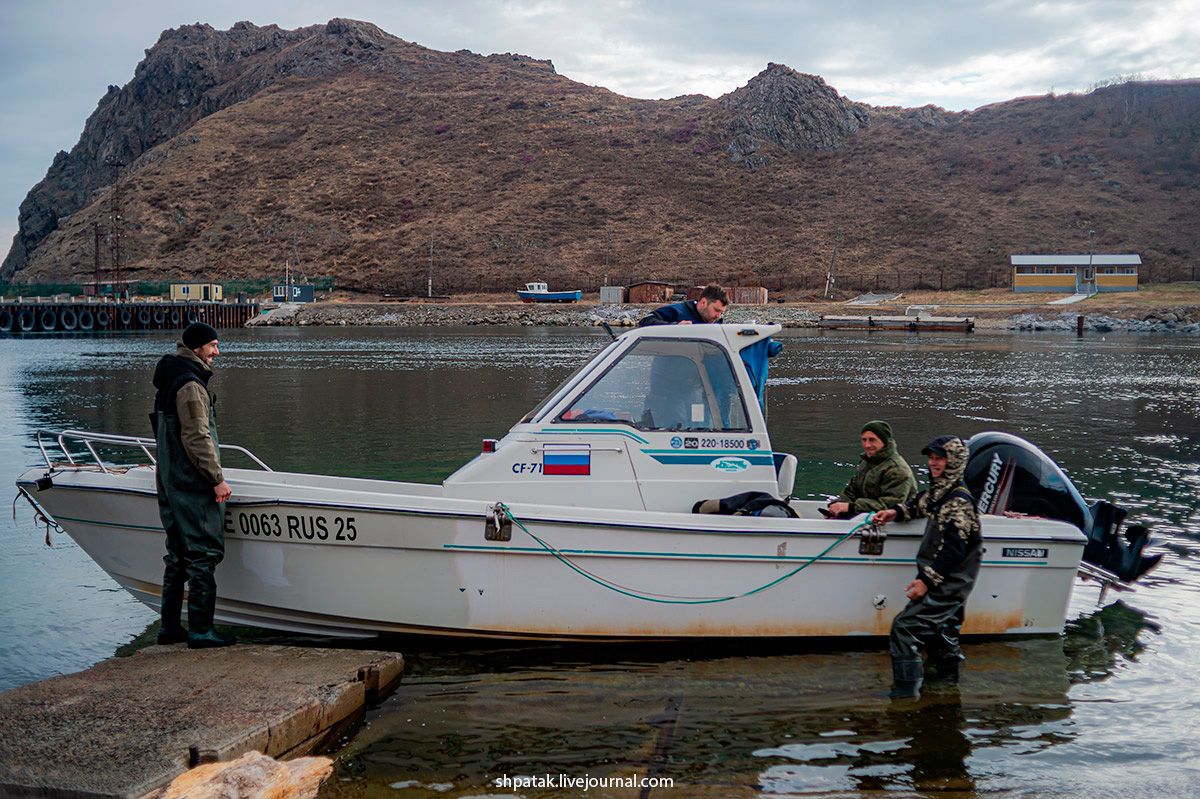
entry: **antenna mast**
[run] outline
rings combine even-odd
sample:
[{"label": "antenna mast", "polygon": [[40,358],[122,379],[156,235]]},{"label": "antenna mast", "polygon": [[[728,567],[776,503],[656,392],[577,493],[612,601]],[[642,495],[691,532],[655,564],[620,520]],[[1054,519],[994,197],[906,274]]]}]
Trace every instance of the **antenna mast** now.
[{"label": "antenna mast", "polygon": [[110,194],[110,240],[109,244],[111,264],[114,277],[114,299],[119,302],[121,295],[123,282],[122,277],[122,229],[121,188],[120,184],[121,174],[121,168],[126,164],[117,160],[110,160],[105,163],[114,170],[114,176],[112,188]]},{"label": "antenna mast", "polygon": [[837,248],[840,240],[840,229],[838,227],[835,238],[835,244],[831,260],[827,274],[827,278],[824,295],[826,299],[831,298],[831,290],[835,282],[834,274],[834,270],[836,259]]}]

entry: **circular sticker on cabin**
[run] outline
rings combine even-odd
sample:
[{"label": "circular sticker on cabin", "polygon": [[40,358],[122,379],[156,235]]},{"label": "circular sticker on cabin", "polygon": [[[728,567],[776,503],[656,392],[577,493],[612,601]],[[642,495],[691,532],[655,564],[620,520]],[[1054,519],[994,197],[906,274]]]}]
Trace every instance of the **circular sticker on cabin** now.
[{"label": "circular sticker on cabin", "polygon": [[682,438],[678,436],[671,437],[670,443],[671,447],[677,449],[683,447],[683,442]]},{"label": "circular sticker on cabin", "polygon": [[714,460],[711,465],[714,469],[721,472],[730,473],[740,472],[748,469],[751,465],[749,461],[743,458],[735,457],[724,457]]}]

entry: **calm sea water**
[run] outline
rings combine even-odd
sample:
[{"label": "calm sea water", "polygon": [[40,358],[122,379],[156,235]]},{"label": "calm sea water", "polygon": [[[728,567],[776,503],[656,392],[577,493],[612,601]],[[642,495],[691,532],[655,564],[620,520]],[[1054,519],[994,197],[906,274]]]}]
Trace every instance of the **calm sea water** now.
[{"label": "calm sea water", "polygon": [[[798,494],[836,494],[854,465],[859,426],[868,418],[890,419],[904,454],[917,464],[921,444],[939,434],[1001,429],[1032,439],[1060,463],[1087,497],[1112,499],[1152,526],[1167,558],[1133,593],[1100,597],[1095,585],[1078,583],[1063,638],[969,644],[961,686],[931,690],[916,704],[884,700],[891,673],[883,650],[833,651],[801,647],[441,645],[414,639],[389,642],[410,661],[405,681],[338,755],[337,770],[321,794],[328,797],[578,796],[580,789],[501,789],[493,783],[506,775],[668,776],[673,789],[590,789],[589,796],[859,795],[1148,796],[1200,796],[1200,658],[1200,338],[983,333],[970,336],[788,331],[767,392],[773,446],[799,455]],[[224,332],[216,379],[222,440],[247,446],[276,468],[438,482],[478,450],[480,438],[499,436],[606,339],[591,329],[283,329]],[[145,632],[155,615],[115,586],[67,537],[38,529],[23,501],[0,521],[0,689],[85,668]],[[156,359],[173,345],[158,335],[0,339],[0,475],[6,485],[41,457],[32,443],[37,428],[77,427],[142,434],[153,392],[148,379]]]}]

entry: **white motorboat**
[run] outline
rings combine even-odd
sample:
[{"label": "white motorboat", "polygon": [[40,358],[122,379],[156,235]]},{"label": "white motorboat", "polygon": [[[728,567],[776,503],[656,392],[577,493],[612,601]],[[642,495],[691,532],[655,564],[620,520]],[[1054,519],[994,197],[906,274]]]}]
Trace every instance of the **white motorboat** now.
[{"label": "white motorboat", "polygon": [[[233,495],[225,514],[226,557],[217,570],[217,620],[222,623],[349,637],[394,633],[565,640],[669,638],[886,635],[893,617],[906,603],[902,588],[911,578],[924,522],[888,525],[886,538],[858,519],[824,519],[815,501],[789,500],[799,518],[692,513],[697,501],[756,491],[787,500],[793,489],[797,458],[773,452],[761,404],[770,337],[779,326],[728,324],[640,328],[621,334],[506,433],[439,485],[281,472],[267,468],[225,470]],[[16,485],[50,520],[62,527],[123,588],[154,609],[160,601],[164,536],[158,517],[152,439],[71,430],[38,434],[45,465],[25,471]],[[965,634],[1054,634],[1060,632],[1078,570],[1109,580],[1125,579],[1113,558],[1141,558],[1117,539],[1111,517],[1102,531],[1084,507],[1080,520],[984,515],[985,561],[966,613]],[[1028,494],[1042,464],[1021,470],[996,454],[1020,440],[1001,436],[1000,446],[980,455],[984,509],[998,513]],[[1051,480],[1059,506],[1083,505],[1057,482]],[[1100,541],[1112,553],[1092,558],[1108,571],[1080,561]],[[141,463],[115,464],[104,455],[123,449]],[[1027,446],[1017,453],[1052,462]]]}]

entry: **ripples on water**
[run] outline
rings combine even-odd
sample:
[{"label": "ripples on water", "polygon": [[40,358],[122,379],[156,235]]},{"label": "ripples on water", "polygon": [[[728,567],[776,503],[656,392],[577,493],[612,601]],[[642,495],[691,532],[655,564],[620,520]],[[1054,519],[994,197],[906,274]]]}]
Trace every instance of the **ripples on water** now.
[{"label": "ripples on water", "polygon": [[[903,453],[918,464],[920,445],[939,434],[1003,429],[1032,440],[1058,461],[1088,498],[1107,498],[1131,509],[1131,520],[1150,521],[1168,557],[1133,594],[1100,596],[1095,585],[1078,583],[1063,639],[972,643],[959,689],[933,687],[915,704],[883,700],[891,674],[882,650],[817,652],[790,645],[450,647],[410,639],[395,642],[411,663],[404,682],[342,754],[325,797],[515,795],[489,784],[502,774],[638,775],[659,771],[677,782],[650,795],[830,795],[879,790],[895,795],[1199,796],[1196,684],[1200,683],[1197,559],[1200,520],[1200,340],[1149,336],[827,334],[804,331],[782,335],[789,348],[774,363],[767,399],[774,447],[800,455],[800,494],[836,494],[853,465],[860,422],[881,417],[893,422]],[[499,436],[581,362],[608,342],[597,330],[276,329],[225,333],[217,380],[223,440],[246,444],[277,468],[438,481],[477,451],[479,439]],[[0,564],[0,688],[85,667],[141,632],[154,615],[119,590],[67,538],[57,535],[50,550],[24,510],[0,523],[7,556]],[[0,453],[8,480],[39,457],[30,444],[32,428],[73,426],[143,434],[153,364],[168,347],[159,335],[114,338],[0,339]],[[525,796],[580,794],[524,790]]]}]

